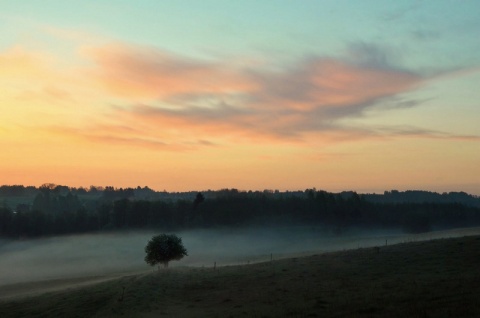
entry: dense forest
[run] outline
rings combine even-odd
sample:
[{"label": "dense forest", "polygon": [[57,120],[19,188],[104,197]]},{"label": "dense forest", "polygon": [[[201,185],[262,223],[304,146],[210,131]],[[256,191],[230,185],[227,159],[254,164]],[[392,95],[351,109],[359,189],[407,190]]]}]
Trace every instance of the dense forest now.
[{"label": "dense forest", "polygon": [[268,227],[290,224],[326,226],[339,235],[349,227],[353,227],[402,229],[406,232],[415,233],[438,229],[480,225],[480,198],[461,192],[440,194],[426,191],[411,191],[401,192],[393,190],[382,194],[358,194],[354,192],[331,193],[314,189],[302,191],[284,192],[267,190],[261,191],[242,191],[231,189],[212,191],[173,193],[155,191],[146,187],[128,188],[101,187],[73,188],[52,184],[45,184],[40,187],[0,186],[0,237],[23,238],[67,234],[119,230],[157,228],[165,231],[198,228],[239,227],[257,225]]}]

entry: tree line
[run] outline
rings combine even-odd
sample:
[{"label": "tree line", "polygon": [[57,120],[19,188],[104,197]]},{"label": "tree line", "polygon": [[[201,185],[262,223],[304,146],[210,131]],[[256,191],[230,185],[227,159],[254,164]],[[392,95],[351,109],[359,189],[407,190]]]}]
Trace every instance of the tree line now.
[{"label": "tree line", "polygon": [[158,199],[135,198],[133,190],[106,189],[92,197],[85,197],[69,189],[57,190],[53,187],[42,187],[34,197],[32,204],[20,204],[14,209],[6,205],[0,208],[0,237],[18,238],[131,229],[159,229],[168,231],[199,228],[238,227],[257,225],[264,226],[293,225],[318,225],[330,227],[334,233],[340,234],[349,227],[356,226],[366,227],[399,228],[412,233],[431,230],[480,225],[480,208],[459,203],[388,203],[367,201],[366,196],[353,192],[345,192],[337,194],[310,189],[301,192],[245,191],[230,189],[204,193],[193,192],[174,200],[170,198]]}]

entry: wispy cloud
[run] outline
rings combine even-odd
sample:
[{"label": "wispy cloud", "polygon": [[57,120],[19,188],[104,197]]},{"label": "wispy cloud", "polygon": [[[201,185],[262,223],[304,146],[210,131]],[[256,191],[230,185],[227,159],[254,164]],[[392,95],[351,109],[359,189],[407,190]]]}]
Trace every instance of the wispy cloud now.
[{"label": "wispy cloud", "polygon": [[153,150],[172,151],[179,152],[195,150],[199,147],[211,146],[215,146],[215,144],[206,140],[196,138],[188,139],[188,136],[176,136],[179,138],[173,138],[167,134],[160,134],[149,129],[140,129],[116,125],[117,124],[102,124],[96,123],[87,127],[85,126],[78,128],[53,125],[42,129],[46,131],[58,135],[66,136],[98,144],[104,144],[113,147],[122,146],[148,148]]},{"label": "wispy cloud", "polygon": [[[0,53],[0,65],[6,67],[7,75],[15,74],[29,81],[36,79],[36,96],[53,104],[68,100],[82,101],[93,113],[78,119],[62,128],[60,124],[46,124],[49,130],[60,134],[80,137],[95,143],[122,144],[179,151],[234,142],[306,142],[310,139],[332,141],[414,135],[428,137],[469,139],[476,136],[456,136],[415,128],[381,127],[353,125],[348,120],[368,116],[370,109],[389,111],[393,109],[418,107],[423,101],[398,97],[437,77],[428,77],[403,69],[396,64],[396,57],[388,50],[365,43],[350,44],[347,55],[339,58],[320,56],[311,56],[278,70],[257,64],[240,66],[225,60],[198,60],[179,56],[156,48],[117,44],[83,47],[82,54],[86,66],[77,69],[76,78],[72,73],[67,74],[54,65],[41,63],[42,59],[17,48]],[[67,82],[67,78],[75,78],[75,87]],[[104,104],[100,110],[94,108],[100,101]],[[24,88],[26,94],[31,93],[31,88]],[[7,80],[3,73],[0,80]]]},{"label": "wispy cloud", "polygon": [[201,61],[179,57],[167,52],[152,48],[138,47],[120,44],[107,45],[109,46],[83,48],[84,55],[94,61],[95,67],[90,74],[107,87],[113,94],[127,98],[161,99],[179,94],[192,94],[207,93],[224,94],[247,89],[251,84],[237,74],[235,70],[214,62]]},{"label": "wispy cloud", "polygon": [[[251,138],[300,139],[304,133],[334,134],[359,133],[358,129],[338,123],[342,120],[363,115],[365,110],[376,105],[381,101],[390,99],[419,85],[424,80],[420,75],[390,67],[386,59],[380,58],[380,51],[363,49],[363,57],[353,60],[325,57],[311,57],[278,71],[246,67],[239,69],[230,69],[227,62],[208,63],[175,57],[151,48],[135,48],[120,46],[110,46],[90,51],[91,56],[96,62],[96,76],[113,94],[126,99],[125,106],[112,108],[114,116],[127,120],[130,124],[140,123],[166,131],[181,128],[183,134],[203,134],[207,139],[225,135]],[[142,98],[142,104],[135,101]]]},{"label": "wispy cloud", "polygon": [[48,57],[44,54],[41,54],[37,52],[33,54],[20,46],[15,46],[0,52],[0,56],[1,78],[4,79],[9,77],[10,79],[33,78],[40,78],[44,76],[46,72],[46,68],[45,66],[49,61]]},{"label": "wispy cloud", "polygon": [[382,19],[389,22],[396,22],[396,21],[404,19],[420,8],[422,4],[420,1],[419,1],[412,4],[405,6],[400,7],[394,10],[391,10],[387,12],[382,15]]}]

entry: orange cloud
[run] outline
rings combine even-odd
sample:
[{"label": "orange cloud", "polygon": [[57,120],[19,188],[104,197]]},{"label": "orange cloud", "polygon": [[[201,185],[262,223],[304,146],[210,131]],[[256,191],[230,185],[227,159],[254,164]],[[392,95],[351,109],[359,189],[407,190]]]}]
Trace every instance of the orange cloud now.
[{"label": "orange cloud", "polygon": [[206,63],[175,57],[158,50],[117,45],[88,51],[89,56],[93,58],[98,68],[95,73],[98,79],[118,97],[127,99],[131,106],[113,108],[114,116],[131,124],[141,123],[149,126],[150,131],[169,131],[171,139],[189,135],[199,135],[206,139],[229,136],[235,139],[299,139],[308,133],[341,136],[346,139],[351,135],[372,136],[373,132],[347,126],[338,122],[347,118],[359,116],[368,108],[375,106],[379,101],[396,96],[413,88],[424,79],[420,76],[392,68],[364,66],[330,58],[316,58],[302,61],[283,72],[273,72],[257,69],[230,69],[226,63]]},{"label": "orange cloud", "polygon": [[[280,71],[272,71],[257,65],[232,66],[226,61],[204,61],[181,57],[158,49],[120,44],[83,48],[83,67],[63,70],[47,55],[29,53],[25,49],[15,48],[0,53],[0,66],[7,71],[0,75],[0,81],[15,77],[24,84],[15,88],[15,94],[27,103],[34,99],[41,100],[46,113],[55,116],[43,125],[58,134],[81,137],[93,143],[126,144],[158,149],[181,151],[214,145],[225,145],[233,143],[272,142],[292,143],[305,142],[333,142],[392,136],[418,135],[436,138],[462,138],[468,141],[476,136],[454,136],[413,128],[354,126],[348,119],[366,116],[366,110],[382,105],[385,111],[398,107],[415,107],[418,102],[414,100],[402,100],[398,95],[414,89],[428,79],[416,74],[392,67],[387,64],[357,63],[344,59],[316,57],[303,60]],[[50,106],[73,101],[81,107],[63,111],[63,117],[58,117],[59,111]],[[68,123],[68,127],[59,127],[58,121]]]},{"label": "orange cloud", "polygon": [[157,99],[179,94],[231,93],[242,92],[249,89],[252,83],[238,75],[235,70],[212,62],[196,61],[191,59],[181,58],[157,49],[137,47],[119,44],[109,46],[84,48],[84,54],[95,62],[96,67],[91,73],[113,93],[119,96],[132,99],[141,98]]},{"label": "orange cloud", "polygon": [[52,102],[58,101],[71,100],[73,95],[68,91],[78,83],[77,76],[56,63],[54,56],[42,52],[29,50],[23,47],[13,47],[0,53],[0,83],[6,83],[2,86],[4,93],[20,100],[30,100],[34,99],[47,101],[53,106]]},{"label": "orange cloud", "polygon": [[13,47],[0,53],[0,61],[1,77],[9,77],[14,79],[24,77],[29,77],[29,78],[41,75],[43,75],[45,70],[43,66],[45,62],[41,56],[37,56],[28,52],[24,49],[20,47]]},{"label": "orange cloud", "polygon": [[295,69],[279,74],[261,74],[257,76],[262,84],[258,96],[261,103],[266,103],[304,111],[308,111],[325,107],[333,107],[357,105],[361,103],[372,103],[381,97],[392,96],[411,89],[422,80],[420,76],[400,70],[360,66],[340,60],[329,58],[316,58],[299,63]]}]

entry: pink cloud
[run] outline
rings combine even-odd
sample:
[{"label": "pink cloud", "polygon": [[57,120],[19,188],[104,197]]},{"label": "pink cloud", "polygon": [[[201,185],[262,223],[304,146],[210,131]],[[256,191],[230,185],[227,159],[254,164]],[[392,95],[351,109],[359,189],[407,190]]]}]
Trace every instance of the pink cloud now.
[{"label": "pink cloud", "polygon": [[[120,60],[99,65],[105,74],[115,72],[136,79],[143,90],[151,94],[151,103],[135,104],[126,108],[116,108],[116,114],[135,122],[141,122],[164,129],[181,127],[186,131],[204,134],[208,137],[213,137],[219,134],[235,137],[259,138],[264,137],[279,139],[299,138],[306,133],[315,133],[341,135],[361,134],[366,136],[372,133],[339,125],[337,121],[349,117],[358,116],[366,109],[375,105],[378,101],[412,89],[422,81],[421,77],[411,73],[392,69],[363,67],[339,60],[320,58],[304,61],[282,72],[253,71],[248,69],[240,70],[236,73],[221,64],[210,65],[166,57],[160,52],[146,52],[142,54],[128,50],[120,54]],[[225,87],[216,84],[215,89],[201,82],[201,78],[209,78],[218,83],[225,83]],[[117,86],[119,79],[114,78],[112,82]],[[169,83],[162,86],[157,83]]]},{"label": "pink cloud", "polygon": [[[120,44],[85,48],[83,54],[93,62],[87,73],[89,81],[78,81],[98,90],[99,86],[104,88],[99,94],[103,100],[115,104],[109,111],[77,131],[91,141],[140,144],[160,148],[182,149],[213,144],[220,144],[224,141],[267,142],[299,142],[308,139],[347,140],[409,134],[379,127],[368,127],[360,128],[348,125],[348,119],[365,115],[365,110],[378,105],[385,105],[384,110],[410,105],[415,108],[416,101],[402,101],[397,95],[413,90],[428,79],[414,73],[391,67],[382,59],[382,63],[356,63],[346,59],[319,57],[309,58],[285,67],[282,71],[272,71],[257,65],[232,66],[226,61],[204,61],[181,57],[158,49]],[[68,97],[67,91],[51,86],[44,92],[58,99]],[[135,131],[126,129],[119,127],[135,127]]]},{"label": "pink cloud", "polygon": [[248,90],[251,83],[237,74],[234,70],[212,62],[207,62],[178,57],[160,50],[149,48],[142,48],[117,44],[108,46],[85,49],[85,54],[95,62],[96,66],[93,72],[97,79],[116,95],[134,100],[138,98],[160,99],[179,94],[208,93],[222,94]]},{"label": "pink cloud", "polygon": [[364,103],[371,103],[380,98],[390,96],[407,91],[421,82],[422,78],[417,75],[407,72],[391,69],[375,68],[355,65],[344,61],[330,58],[315,58],[300,63],[294,68],[282,73],[259,74],[257,77],[261,83],[260,90],[256,94],[261,104],[279,105],[280,107],[302,111],[310,111],[314,109],[358,105]]}]

